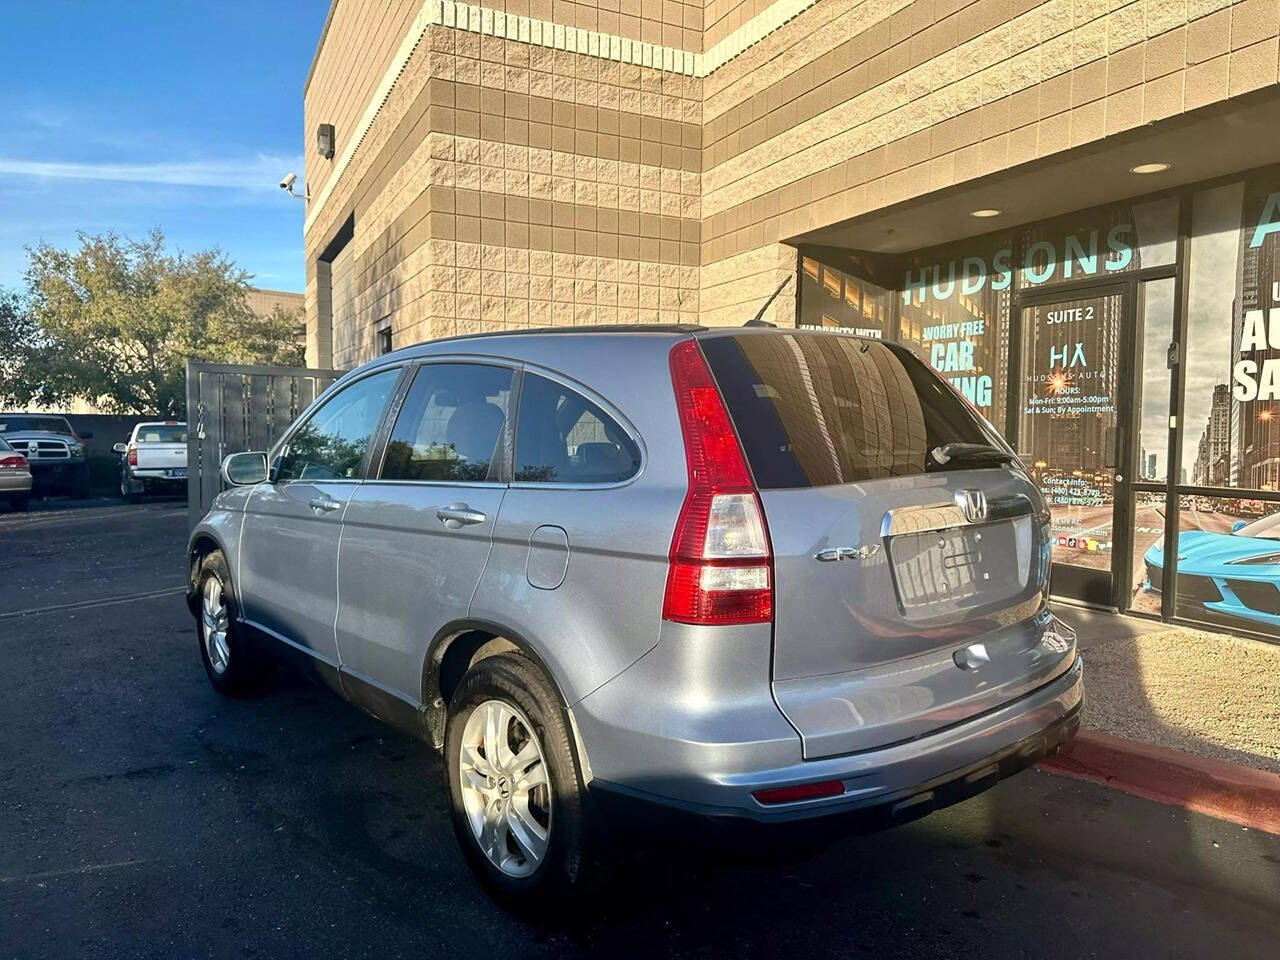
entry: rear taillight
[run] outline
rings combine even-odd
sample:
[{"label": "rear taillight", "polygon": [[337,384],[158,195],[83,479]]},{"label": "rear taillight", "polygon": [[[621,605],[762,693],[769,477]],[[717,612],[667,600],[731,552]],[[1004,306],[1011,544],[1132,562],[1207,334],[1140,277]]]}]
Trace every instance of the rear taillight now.
[{"label": "rear taillight", "polygon": [[19,470],[26,470],[28,467],[28,460],[24,456],[17,454],[8,454],[0,457],[0,469]]},{"label": "rear taillight", "polygon": [[696,341],[688,340],[675,345],[670,354],[671,375],[684,442],[689,485],[672,540],[662,618],[676,622],[713,625],[772,622],[772,558],[762,507],[722,400]]},{"label": "rear taillight", "polygon": [[127,452],[127,457],[128,465],[136,467],[138,463],[138,455],[136,447],[130,447]]}]

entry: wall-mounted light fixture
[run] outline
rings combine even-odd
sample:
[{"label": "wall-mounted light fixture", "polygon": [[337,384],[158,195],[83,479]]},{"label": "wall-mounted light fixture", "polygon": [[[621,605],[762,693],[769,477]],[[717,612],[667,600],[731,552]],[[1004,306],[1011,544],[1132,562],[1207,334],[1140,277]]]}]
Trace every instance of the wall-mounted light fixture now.
[{"label": "wall-mounted light fixture", "polygon": [[326,159],[333,159],[335,152],[335,128],[333,124],[327,123],[322,123],[317,126],[316,141],[317,154]]}]

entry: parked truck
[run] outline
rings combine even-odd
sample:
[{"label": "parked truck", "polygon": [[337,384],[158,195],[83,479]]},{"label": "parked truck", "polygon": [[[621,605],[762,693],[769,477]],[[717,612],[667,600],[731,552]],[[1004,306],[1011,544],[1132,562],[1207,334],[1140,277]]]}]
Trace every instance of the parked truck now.
[{"label": "parked truck", "polygon": [[113,450],[121,455],[120,484],[121,495],[131,502],[135,502],[144,494],[155,491],[178,493],[185,491],[188,473],[187,452],[187,426],[183,421],[140,422],[134,428],[127,442],[114,444]]}]

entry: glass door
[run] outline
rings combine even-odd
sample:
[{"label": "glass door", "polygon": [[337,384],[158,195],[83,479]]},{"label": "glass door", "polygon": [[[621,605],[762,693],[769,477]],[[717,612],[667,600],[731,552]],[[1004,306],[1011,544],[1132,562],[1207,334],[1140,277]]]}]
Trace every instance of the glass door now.
[{"label": "glass door", "polygon": [[1053,593],[1107,606],[1128,605],[1119,599],[1115,585],[1129,580],[1130,498],[1117,495],[1126,479],[1118,466],[1131,434],[1131,292],[1128,284],[1073,293],[1069,299],[1022,298],[1019,330],[1021,373],[1016,417],[1016,448],[1050,506],[1053,538]]}]

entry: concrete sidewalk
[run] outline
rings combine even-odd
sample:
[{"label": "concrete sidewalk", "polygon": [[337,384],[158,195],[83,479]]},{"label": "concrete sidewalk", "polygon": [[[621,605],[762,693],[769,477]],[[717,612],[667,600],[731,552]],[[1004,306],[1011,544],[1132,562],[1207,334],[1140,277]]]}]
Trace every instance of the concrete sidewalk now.
[{"label": "concrete sidewalk", "polygon": [[1200,812],[1280,835],[1280,646],[1212,632],[1059,605],[1058,614],[1077,628],[1086,666],[1086,704],[1082,732],[1062,753],[1043,764],[1047,770],[1110,785],[1146,798]]},{"label": "concrete sidewalk", "polygon": [[1055,612],[1077,628],[1086,666],[1085,728],[1194,755],[1280,774],[1280,646],[1223,634],[1059,605]]}]

